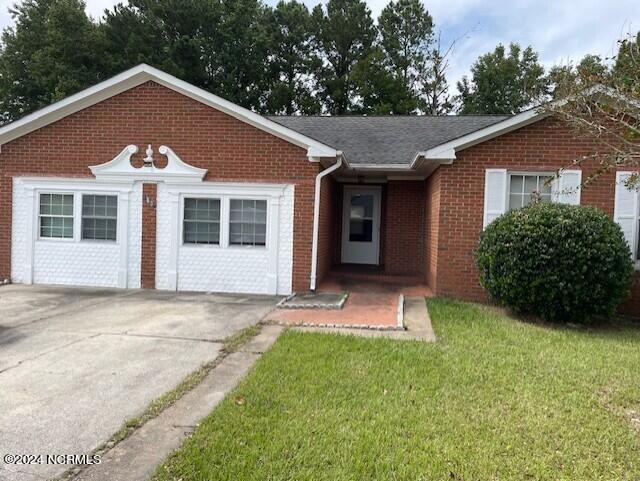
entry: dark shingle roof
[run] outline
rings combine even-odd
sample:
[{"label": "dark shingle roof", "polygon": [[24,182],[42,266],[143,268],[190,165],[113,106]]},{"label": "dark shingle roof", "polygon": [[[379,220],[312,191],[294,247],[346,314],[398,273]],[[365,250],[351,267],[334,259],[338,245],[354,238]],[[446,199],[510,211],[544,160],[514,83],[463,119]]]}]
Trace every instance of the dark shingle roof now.
[{"label": "dark shingle roof", "polygon": [[282,125],[344,152],[347,159],[352,165],[365,164],[410,164],[418,152],[428,149],[501,121],[509,117],[496,115],[482,116],[468,115],[470,116],[268,116],[269,119]]}]

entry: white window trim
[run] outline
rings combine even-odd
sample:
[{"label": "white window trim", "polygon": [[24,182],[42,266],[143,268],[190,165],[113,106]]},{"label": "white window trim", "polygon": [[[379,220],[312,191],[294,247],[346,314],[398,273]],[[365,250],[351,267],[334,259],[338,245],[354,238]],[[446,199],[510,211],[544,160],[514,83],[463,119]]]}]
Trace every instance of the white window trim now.
[{"label": "white window trim", "polygon": [[[226,198],[226,213],[227,215],[225,223],[227,227],[226,232],[227,242],[226,244],[229,249],[238,250],[258,250],[260,251],[269,250],[270,232],[270,203],[268,197],[260,196],[230,196]],[[247,245],[231,244],[230,239],[230,224],[231,226],[230,217],[230,206],[231,200],[247,200],[266,201],[266,221],[265,242],[265,246],[257,245]]]},{"label": "white window trim", "polygon": [[[180,217],[179,228],[180,244],[181,248],[208,249],[219,249],[223,247],[223,221],[224,217],[223,213],[224,207],[222,197],[217,195],[197,194],[180,194]],[[220,218],[219,223],[220,225],[219,244],[207,244],[189,243],[184,241],[184,225],[185,221],[184,217],[185,205],[185,198],[201,199],[220,200]]]},{"label": "white window trim", "polygon": [[[36,239],[40,242],[76,242],[76,210],[77,204],[76,193],[72,191],[44,190],[38,190],[35,194],[35,199],[37,212],[36,225]],[[73,211],[70,216],[48,215],[42,215],[40,212],[40,199],[41,195],[48,195],[46,194],[59,195],[71,195],[73,198]],[[47,237],[41,235],[41,217],[52,217],[73,218],[73,231],[71,237]]]},{"label": "white window trim", "polygon": [[[116,192],[100,192],[98,193],[84,190],[79,192],[80,202],[81,203],[79,211],[80,219],[79,239],[78,241],[84,244],[89,243],[104,244],[109,245],[118,244],[120,239],[118,220],[120,216],[120,210],[119,206],[120,195]],[[116,206],[117,210],[116,219],[116,239],[82,239],[82,222],[84,217],[82,213],[83,202],[85,195],[102,196],[116,196]],[[74,219],[74,231],[75,229],[75,217]]]},{"label": "white window trim", "polygon": [[[270,197],[266,196],[217,195],[197,194],[180,194],[180,239],[182,248],[222,248],[232,250],[244,250],[253,249],[262,251],[269,250],[270,238]],[[250,200],[265,201],[267,205],[266,234],[265,245],[232,245],[230,242],[230,204],[231,200]],[[187,198],[211,199],[220,201],[220,240],[218,244],[206,244],[188,243],[184,241],[184,204]]]},{"label": "white window trim", "polygon": [[[547,176],[552,178],[556,175],[555,172],[543,171],[519,171],[515,170],[513,171],[507,170],[507,174],[505,194],[505,212],[509,212],[510,208],[511,178],[513,176],[519,175],[522,176]],[[554,203],[556,202],[556,192],[555,194],[556,189],[555,184],[558,183],[554,180],[552,180],[551,187],[551,202]]]},{"label": "white window trim", "polygon": [[[129,205],[130,195],[134,187],[134,181],[109,183],[99,182],[92,178],[74,179],[43,177],[15,177],[16,188],[21,187],[27,202],[27,208],[31,215],[31,222],[27,222],[27,231],[26,236],[28,240],[26,252],[26,262],[24,266],[23,276],[25,284],[32,284],[34,272],[34,252],[36,243],[51,243],[62,242],[84,244],[105,244],[105,241],[95,240],[81,240],[81,222],[76,221],[81,218],[81,194],[114,195],[118,196],[118,213],[116,237],[116,241],[108,241],[108,245],[115,245],[119,247],[118,279],[117,287],[126,288],[128,277],[128,251],[129,247],[127,242],[129,227]],[[74,195],[74,238],[41,238],[39,234],[39,193],[65,193]]]}]

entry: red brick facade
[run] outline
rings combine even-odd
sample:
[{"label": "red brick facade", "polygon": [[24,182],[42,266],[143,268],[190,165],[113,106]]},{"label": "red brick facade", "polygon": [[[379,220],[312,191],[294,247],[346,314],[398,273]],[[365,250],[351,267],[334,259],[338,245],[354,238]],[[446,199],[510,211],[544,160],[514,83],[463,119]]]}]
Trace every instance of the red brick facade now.
[{"label": "red brick facade", "polygon": [[[310,276],[315,177],[322,167],[309,161],[305,150],[153,82],[148,82],[2,145],[0,159],[0,278],[10,278],[12,177],[19,176],[91,177],[89,166],[103,163],[113,158],[126,145],[167,144],[188,163],[208,170],[205,180],[295,184],[293,275],[292,282],[294,291],[308,290]],[[553,171],[568,164],[579,155],[590,153],[594,145],[574,137],[557,121],[546,119],[460,152],[452,164],[439,167],[426,181],[391,180],[383,184],[380,241],[380,264],[387,274],[420,274],[437,295],[484,301],[487,296],[479,284],[473,256],[482,229],[485,168],[502,168],[520,171]],[[343,184],[329,176],[324,178],[321,190],[317,282],[321,280],[340,259]],[[153,206],[143,203],[142,267],[141,279],[143,287],[155,287],[155,212]],[[607,174],[582,191],[581,203],[595,206],[612,215],[614,206],[614,174]],[[633,300],[624,305],[624,311],[640,314],[640,284],[635,286]],[[153,202],[156,196],[156,184],[145,184],[143,195]],[[594,165],[584,167],[583,179],[593,171]],[[141,163],[142,154],[138,154],[133,162]]]},{"label": "red brick facade", "polygon": [[390,274],[422,274],[425,250],[424,246],[425,238],[425,215],[424,200],[425,190],[423,181],[405,181],[391,180],[386,185],[385,201],[383,208],[385,212],[384,221],[383,264],[386,272]]},{"label": "red brick facade", "polygon": [[[293,286],[295,290],[308,289],[310,275],[314,180],[319,170],[318,164],[309,162],[304,149],[251,126],[232,117],[153,82],[148,82],[2,145],[0,156],[0,253],[0,278],[10,278],[12,176],[37,176],[88,177],[92,175],[87,167],[109,161],[128,144],[142,145],[169,145],[186,163],[209,170],[205,180],[282,183],[295,184]],[[151,285],[151,250],[143,254],[145,285]],[[138,154],[135,159],[139,162],[144,154]]]},{"label": "red brick facade", "polygon": [[143,183],[142,200],[143,204],[142,211],[142,235],[141,258],[141,288],[155,289],[156,257],[156,229],[157,231],[156,220],[157,184],[153,183]]},{"label": "red brick facade", "polygon": [[[426,235],[428,239],[426,278],[431,288],[439,295],[477,301],[486,301],[486,294],[479,284],[473,254],[483,227],[483,213],[485,168],[504,168],[516,171],[533,171],[552,172],[571,163],[577,156],[590,153],[593,149],[593,144],[575,137],[560,123],[552,119],[546,119],[460,152],[453,164],[440,167],[434,175],[426,181],[427,205],[429,219]],[[582,190],[581,204],[595,206],[612,216],[614,208],[615,174],[607,173]],[[632,299],[621,308],[624,312],[640,314],[640,286],[636,281],[632,294]],[[582,165],[583,179],[595,171],[595,164]]]}]

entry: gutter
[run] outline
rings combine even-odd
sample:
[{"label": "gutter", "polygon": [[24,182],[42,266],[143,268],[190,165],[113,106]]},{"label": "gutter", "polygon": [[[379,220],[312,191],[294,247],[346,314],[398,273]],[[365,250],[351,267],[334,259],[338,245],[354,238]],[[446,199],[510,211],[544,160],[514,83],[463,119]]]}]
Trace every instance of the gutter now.
[{"label": "gutter", "polygon": [[310,291],[316,291],[317,269],[318,248],[319,226],[320,204],[321,183],[323,178],[340,168],[343,163],[343,157],[342,152],[338,151],[337,160],[335,164],[319,173],[315,179],[315,188],[314,211],[313,223],[312,246],[311,272],[310,281]]}]

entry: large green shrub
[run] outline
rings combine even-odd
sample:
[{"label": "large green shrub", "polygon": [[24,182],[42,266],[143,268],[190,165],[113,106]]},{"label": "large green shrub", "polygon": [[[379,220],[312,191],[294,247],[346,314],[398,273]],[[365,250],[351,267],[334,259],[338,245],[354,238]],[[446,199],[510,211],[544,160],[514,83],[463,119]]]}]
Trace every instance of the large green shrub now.
[{"label": "large green shrub", "polygon": [[629,248],[618,225],[602,211],[589,207],[539,203],[523,208],[510,211],[490,224],[481,235],[476,261],[480,271],[481,283],[493,299],[517,312],[536,315],[550,321],[584,322],[597,317],[611,315],[628,293],[634,268]]}]

